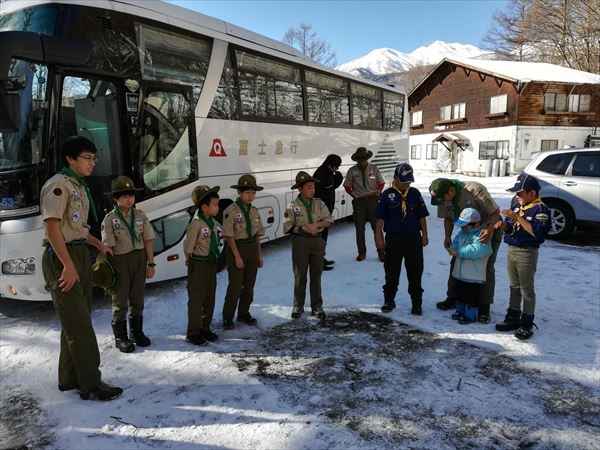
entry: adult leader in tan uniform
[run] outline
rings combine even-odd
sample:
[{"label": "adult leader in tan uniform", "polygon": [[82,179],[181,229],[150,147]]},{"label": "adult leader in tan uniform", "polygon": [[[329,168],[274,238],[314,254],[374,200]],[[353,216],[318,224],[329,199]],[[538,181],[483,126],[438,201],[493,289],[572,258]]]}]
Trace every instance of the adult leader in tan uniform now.
[{"label": "adult leader in tan uniform", "polygon": [[41,208],[45,229],[45,250],[42,260],[42,268],[46,284],[51,294],[54,306],[61,325],[61,344],[58,368],[58,387],[60,391],[80,390],[80,398],[87,400],[109,400],[119,396],[123,389],[103,383],[101,379],[99,350],[91,318],[92,280],[91,263],[87,243],[94,245],[103,254],[112,252],[101,241],[90,234],[87,222],[90,209],[95,216],[95,207],[84,177],[90,175],[94,169],[97,151],[93,142],[81,136],[73,136],[66,139],[62,148],[65,166],[44,184],[41,191]]},{"label": "adult leader in tan uniform", "polygon": [[[376,219],[374,213],[381,192],[385,185],[384,179],[378,168],[367,161],[374,155],[364,147],[359,147],[350,158],[358,163],[349,169],[346,175],[343,185],[347,193],[352,197],[353,217],[356,233],[356,240],[358,252],[356,260],[361,261],[366,258],[365,226],[368,221],[375,237],[375,227]],[[379,259],[384,262],[384,249],[378,250]]]}]

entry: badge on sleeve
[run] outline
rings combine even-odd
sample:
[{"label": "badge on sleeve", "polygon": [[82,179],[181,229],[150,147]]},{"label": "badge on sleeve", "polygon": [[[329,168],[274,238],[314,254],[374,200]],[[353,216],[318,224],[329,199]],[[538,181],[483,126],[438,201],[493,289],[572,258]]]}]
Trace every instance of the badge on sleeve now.
[{"label": "badge on sleeve", "polygon": [[293,212],[295,216],[300,216],[301,214],[300,207],[296,206],[293,207]]},{"label": "badge on sleeve", "polygon": [[79,211],[73,211],[72,216],[71,214],[71,219],[73,223],[77,223],[79,222],[81,218],[80,213]]},{"label": "badge on sleeve", "polygon": [[62,190],[60,188],[56,188],[53,190],[53,194],[57,196],[61,196],[62,194]]},{"label": "badge on sleeve", "polygon": [[112,228],[115,230],[120,230],[121,228],[121,223],[119,219],[117,218],[113,218],[112,221]]}]

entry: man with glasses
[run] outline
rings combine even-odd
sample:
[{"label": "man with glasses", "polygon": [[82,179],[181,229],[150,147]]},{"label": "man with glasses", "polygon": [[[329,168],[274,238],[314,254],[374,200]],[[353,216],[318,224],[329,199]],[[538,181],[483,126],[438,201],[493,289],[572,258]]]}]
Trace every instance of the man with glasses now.
[{"label": "man with glasses", "polygon": [[46,248],[42,260],[42,268],[46,285],[51,294],[54,306],[61,325],[61,343],[58,367],[58,387],[60,391],[79,390],[83,400],[110,400],[121,395],[122,389],[102,382],[99,368],[100,358],[98,346],[91,319],[92,277],[91,263],[87,244],[94,245],[104,256],[112,251],[89,232],[88,217],[90,211],[95,218],[96,212],[91,194],[84,177],[91,175],[95,165],[97,151],[93,142],[83,136],[73,136],[66,139],[62,148],[65,166],[45,183],[41,191],[41,207],[45,230],[44,244]]}]

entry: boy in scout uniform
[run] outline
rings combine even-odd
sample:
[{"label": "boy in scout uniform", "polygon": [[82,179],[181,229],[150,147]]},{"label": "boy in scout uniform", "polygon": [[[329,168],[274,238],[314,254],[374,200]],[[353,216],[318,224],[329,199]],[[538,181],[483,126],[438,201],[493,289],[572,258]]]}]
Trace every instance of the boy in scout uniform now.
[{"label": "boy in scout uniform", "polygon": [[258,209],[252,206],[252,202],[255,198],[257,192],[264,188],[257,185],[255,177],[249,174],[239,177],[238,184],[230,187],[237,189],[238,197],[235,202],[228,206],[224,211],[222,228],[222,234],[227,242],[227,265],[229,282],[223,306],[223,329],[228,330],[235,329],[233,318],[237,307],[237,321],[255,327],[258,321],[250,314],[249,309],[253,299],[253,293],[257,272],[263,265],[260,240],[264,233],[264,229]]},{"label": "boy in scout uniform", "polygon": [[193,218],[187,229],[183,247],[186,258],[186,265],[188,269],[188,280],[187,284],[188,296],[188,320],[186,340],[194,345],[206,345],[208,341],[213,342],[217,340],[218,336],[210,330],[214,310],[216,285],[217,262],[220,254],[218,236],[218,224],[214,218],[219,213],[219,185],[212,188],[202,185],[195,187],[192,193],[192,201],[198,208],[197,217]]},{"label": "boy in scout uniform", "polygon": [[[478,182],[470,181],[465,182],[443,178],[433,180],[429,188],[432,205],[438,206],[438,217],[444,219],[444,227],[445,233],[444,246],[447,250],[450,246],[452,241],[451,237],[455,222],[459,218],[460,212],[466,208],[475,208],[480,214],[483,227],[480,236],[480,241],[484,243],[491,242],[493,252],[487,261],[486,274],[486,279],[483,290],[483,297],[479,307],[478,316],[478,322],[486,324],[490,322],[490,306],[493,302],[495,287],[495,270],[494,266],[496,258],[502,239],[502,229],[494,230],[494,225],[500,218],[500,211],[498,206],[484,186]],[[457,302],[456,288],[452,276],[455,260],[453,256],[450,266],[450,272],[447,285],[447,298],[443,301],[437,303],[436,307],[443,310],[454,309]]]},{"label": "boy in scout uniform", "polygon": [[295,279],[292,318],[297,319],[301,317],[304,311],[307,279],[307,272],[310,267],[310,290],[312,314],[321,319],[326,318],[322,306],[323,302],[321,292],[321,278],[325,248],[325,242],[321,236],[321,232],[333,223],[331,213],[323,201],[314,197],[316,179],[301,170],[296,176],[294,185],[290,189],[298,189],[300,195],[288,205],[285,213],[283,225],[284,233],[292,235],[292,260]]},{"label": "boy in scout uniform", "polygon": [[[128,353],[134,351],[136,345],[144,348],[152,343],[143,331],[144,294],[146,279],[154,276],[155,267],[152,244],[155,234],[144,212],[134,207],[136,189],[131,179],[125,176],[119,176],[111,182],[111,194],[116,207],[104,217],[101,227],[103,243],[112,249],[113,257],[111,261],[118,275],[118,281],[111,293],[112,301],[112,327],[115,338],[116,347],[122,352]],[[127,337],[127,321],[128,302],[129,304],[129,323],[131,334],[131,341]]]},{"label": "boy in scout uniform", "polygon": [[[384,179],[377,167],[367,162],[374,155],[364,147],[359,147],[350,158],[358,163],[349,169],[347,173],[343,184],[346,191],[352,198],[353,213],[353,217],[356,233],[356,241],[358,250],[357,261],[363,261],[366,257],[365,228],[366,222],[369,222],[375,235],[375,224],[376,220],[374,214],[375,209],[379,196],[385,185]],[[379,260],[383,262],[385,257],[384,250],[382,249],[378,251]]]},{"label": "boy in scout uniform", "polygon": [[79,390],[83,400],[109,400],[121,395],[123,389],[103,383],[101,379],[99,350],[91,318],[92,282],[91,262],[87,244],[93,245],[104,255],[111,253],[111,249],[89,233],[88,214],[90,210],[95,216],[95,208],[91,194],[84,178],[92,173],[95,165],[97,151],[93,142],[81,136],[72,136],[65,140],[62,150],[66,166],[44,184],[40,193],[42,214],[45,230],[45,244],[47,248],[42,257],[42,268],[46,285],[51,294],[54,306],[61,325],[61,344],[58,368],[58,387],[60,391]]}]

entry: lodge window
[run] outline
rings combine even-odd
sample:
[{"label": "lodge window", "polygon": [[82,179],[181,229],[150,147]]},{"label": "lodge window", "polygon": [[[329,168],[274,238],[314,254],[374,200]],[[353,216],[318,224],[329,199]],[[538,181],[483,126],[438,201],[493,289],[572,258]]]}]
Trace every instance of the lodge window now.
[{"label": "lodge window", "polygon": [[503,140],[501,141],[481,141],[479,145],[479,160],[500,159],[507,159],[509,155],[509,140]]},{"label": "lodge window", "polygon": [[428,159],[433,160],[438,158],[438,144],[436,143],[434,144],[427,144],[426,147],[426,159]]},{"label": "lodge window", "polygon": [[491,97],[490,102],[490,114],[499,114],[507,112],[507,94],[500,95]]},{"label": "lodge window", "polygon": [[466,103],[462,102],[464,103],[459,103],[451,105],[447,105],[440,108],[440,121],[457,120],[466,118]]},{"label": "lodge window", "polygon": [[423,124],[422,113],[422,111],[414,111],[416,112],[412,112],[411,119],[411,126],[419,126]]},{"label": "lodge window", "polygon": [[541,140],[541,145],[540,150],[542,151],[553,150],[558,149],[558,140]]},{"label": "lodge window", "polygon": [[421,159],[421,145],[419,144],[417,145],[411,145],[410,149],[411,153],[410,154],[410,158],[413,160]]},{"label": "lodge window", "polygon": [[544,99],[545,105],[545,111],[552,112],[586,112],[590,110],[590,95],[586,94],[576,94],[568,95],[565,93],[547,92]]}]

